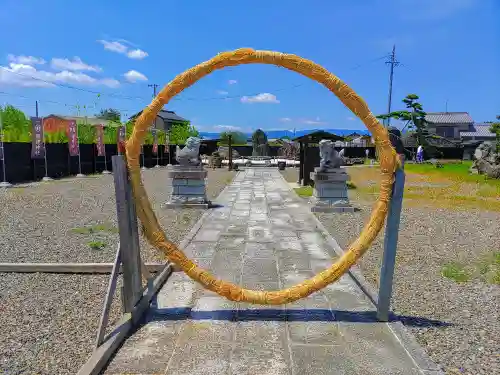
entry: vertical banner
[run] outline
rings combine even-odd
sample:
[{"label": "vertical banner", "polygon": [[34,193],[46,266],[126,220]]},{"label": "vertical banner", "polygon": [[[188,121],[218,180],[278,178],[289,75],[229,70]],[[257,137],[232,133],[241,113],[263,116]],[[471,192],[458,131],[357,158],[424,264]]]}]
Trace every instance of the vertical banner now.
[{"label": "vertical banner", "polygon": [[156,155],[158,154],[158,143],[157,130],[155,129],[151,129],[151,133],[153,138],[153,143],[152,152],[155,156]]},{"label": "vertical banner", "polygon": [[68,143],[70,156],[78,156],[79,154],[79,144],[77,130],[77,126],[76,121],[72,120],[70,120],[68,124],[68,135],[69,141]]},{"label": "vertical banner", "polygon": [[45,145],[43,137],[43,122],[41,118],[31,117],[32,127],[32,148],[31,155],[32,159],[41,159],[45,157]]},{"label": "vertical banner", "polygon": [[170,137],[168,131],[165,135],[165,152],[168,153],[169,153],[169,151]]},{"label": "vertical banner", "polygon": [[97,141],[96,145],[97,149],[97,156],[101,157],[105,156],[104,136],[104,132],[103,125],[101,124],[96,126],[97,136]]},{"label": "vertical banner", "polygon": [[126,130],[126,128],[125,126],[121,126],[118,128],[117,135],[117,140],[118,152],[122,154],[125,153]]}]

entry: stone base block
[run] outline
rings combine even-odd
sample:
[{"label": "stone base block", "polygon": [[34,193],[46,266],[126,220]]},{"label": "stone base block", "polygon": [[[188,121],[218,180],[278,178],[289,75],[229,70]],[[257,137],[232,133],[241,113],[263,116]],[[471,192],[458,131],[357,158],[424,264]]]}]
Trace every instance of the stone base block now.
[{"label": "stone base block", "polygon": [[312,212],[354,212],[355,208],[351,206],[351,205],[347,199],[313,198],[312,202],[315,205],[311,209]]},{"label": "stone base block", "polygon": [[351,206],[352,207],[346,207],[326,206],[315,206],[311,207],[311,212],[326,213],[334,213],[351,212],[355,212],[355,208]]},{"label": "stone base block", "polygon": [[345,172],[345,170],[340,168],[330,169],[324,172],[320,172],[320,168],[316,167],[314,172],[311,172],[310,175],[311,180],[315,181],[315,183],[319,183],[320,181],[329,182],[344,182],[350,180],[350,176]]}]

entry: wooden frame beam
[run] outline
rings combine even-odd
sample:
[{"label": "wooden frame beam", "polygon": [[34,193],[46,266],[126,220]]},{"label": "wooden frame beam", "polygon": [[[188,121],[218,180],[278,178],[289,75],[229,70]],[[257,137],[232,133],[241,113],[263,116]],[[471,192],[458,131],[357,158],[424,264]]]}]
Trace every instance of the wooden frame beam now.
[{"label": "wooden frame beam", "polygon": [[[83,274],[111,274],[113,267],[113,263],[0,263],[0,273],[60,273]],[[165,264],[153,263],[145,263],[145,268],[151,273],[159,273],[165,266]],[[122,273],[122,267],[120,266],[119,272]]]},{"label": "wooden frame beam", "polygon": [[88,361],[78,371],[77,375],[96,375],[100,374],[107,364],[112,356],[115,352],[125,340],[143,316],[149,310],[150,303],[154,296],[168,279],[172,272],[172,266],[168,263],[160,273],[143,293],[141,297],[130,313],[125,313],[118,323],[104,341],[92,354]]}]

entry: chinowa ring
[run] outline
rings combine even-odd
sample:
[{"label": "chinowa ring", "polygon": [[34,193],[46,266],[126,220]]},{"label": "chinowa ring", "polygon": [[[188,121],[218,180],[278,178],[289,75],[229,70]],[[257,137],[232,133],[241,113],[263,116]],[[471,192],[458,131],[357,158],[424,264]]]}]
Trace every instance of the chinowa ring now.
[{"label": "chinowa ring", "polygon": [[[221,53],[211,59],[196,66],[175,77],[157,96],[136,120],[132,134],[126,145],[127,162],[138,216],[143,225],[145,235],[149,243],[164,253],[169,260],[176,265],[190,277],[208,289],[232,301],[266,305],[278,305],[292,302],[308,296],[340,278],[368,249],[382,228],[388,211],[395,171],[398,166],[399,160],[390,142],[387,129],[375,118],[362,98],[355,93],[351,88],[336,76],[314,62],[292,54],[243,48],[233,51]],[[225,67],[256,63],[280,66],[301,74],[323,85],[339,98],[344,105],[348,108],[363,122],[374,138],[379,153],[381,178],[379,195],[369,219],[358,238],[352,242],[339,260],[313,277],[287,289],[272,291],[259,291],[246,289],[232,283],[218,279],[207,271],[199,267],[190,259],[175,244],[168,240],[153,211],[142,181],[139,162],[140,149],[146,135],[147,130],[162,107],[178,94],[212,72]]]}]

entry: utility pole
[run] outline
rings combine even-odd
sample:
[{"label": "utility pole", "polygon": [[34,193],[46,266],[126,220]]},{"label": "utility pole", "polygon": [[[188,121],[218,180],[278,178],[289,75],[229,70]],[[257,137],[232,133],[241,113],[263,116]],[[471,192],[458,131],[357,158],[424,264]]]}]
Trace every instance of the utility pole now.
[{"label": "utility pole", "polygon": [[159,85],[157,84],[148,84],[148,88],[149,87],[153,88],[153,97],[156,97],[156,89],[157,89]]},{"label": "utility pole", "polygon": [[[385,62],[387,63],[385,64],[390,64],[390,71],[389,90],[388,105],[388,109],[387,113],[390,114],[391,112],[392,96],[393,80],[394,72],[394,68],[400,65],[400,62],[396,60],[395,50],[395,46],[394,44],[391,55],[389,56],[390,60]],[[389,116],[387,119],[387,127],[389,127],[391,118]]]},{"label": "utility pole", "polygon": [[38,101],[36,101],[35,105],[36,103],[36,117],[38,118],[39,111],[38,110]]}]

